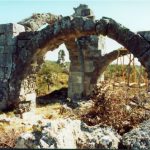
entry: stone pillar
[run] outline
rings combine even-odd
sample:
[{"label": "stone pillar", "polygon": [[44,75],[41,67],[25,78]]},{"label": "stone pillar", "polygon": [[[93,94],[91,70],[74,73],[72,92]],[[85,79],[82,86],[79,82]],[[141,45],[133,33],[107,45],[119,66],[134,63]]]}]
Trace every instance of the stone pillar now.
[{"label": "stone pillar", "polygon": [[[91,35],[91,36],[82,37],[74,40],[72,43],[73,44],[66,44],[71,46],[69,47],[67,47],[69,51],[71,63],[70,66],[70,70],[68,86],[68,97],[72,98],[73,99],[81,99],[84,95],[85,97],[89,95],[90,95],[97,81],[97,77],[99,73],[97,73],[97,68],[99,68],[99,61],[98,61],[101,56],[101,50],[105,49],[104,48],[105,43],[104,42],[104,37],[102,36]],[[74,7],[75,13],[71,16],[76,17],[80,17],[80,16],[89,18],[93,20],[95,19],[95,17],[91,9],[89,9],[87,5],[80,4],[79,7],[75,8]]]},{"label": "stone pillar", "polygon": [[92,35],[93,36],[82,37],[78,39],[75,41],[70,41],[67,43],[66,44],[67,49],[68,47],[71,62],[70,66],[70,70],[68,86],[68,97],[72,99],[81,99],[84,95],[85,97],[91,94],[96,83],[99,75],[99,60],[101,57],[101,50],[99,49],[104,49],[104,37],[100,36]]},{"label": "stone pillar", "polygon": [[16,24],[15,24],[9,23],[11,24],[1,24],[0,27],[0,110],[8,109],[7,108],[7,107],[9,104],[9,92],[10,94],[9,81],[11,80],[11,76],[13,71],[15,67],[14,58],[13,56],[15,55],[17,46],[16,48],[17,43],[16,36],[21,32],[25,31],[24,27],[20,25]]},{"label": "stone pillar", "polygon": [[[73,42],[76,46],[71,46],[71,48],[69,50],[69,54],[71,62],[70,65],[69,79],[68,84],[68,97],[72,99],[80,99],[82,97],[83,91],[83,78],[84,74],[83,72],[84,68],[83,63],[84,59],[83,61],[83,55],[81,50],[76,47],[77,45],[77,44],[74,40]],[[68,46],[67,48],[69,48]]]},{"label": "stone pillar", "polygon": [[79,46],[83,53],[84,66],[83,75],[84,73],[83,80],[83,86],[84,90],[83,92],[83,96],[88,96],[92,93],[93,89],[97,82],[97,77],[99,74],[99,72],[97,72],[99,67],[99,61],[98,61],[101,57],[101,50],[105,49],[104,48],[104,37],[100,36],[99,37],[95,35],[90,35],[92,36],[85,37],[78,39],[79,43],[78,41]]}]

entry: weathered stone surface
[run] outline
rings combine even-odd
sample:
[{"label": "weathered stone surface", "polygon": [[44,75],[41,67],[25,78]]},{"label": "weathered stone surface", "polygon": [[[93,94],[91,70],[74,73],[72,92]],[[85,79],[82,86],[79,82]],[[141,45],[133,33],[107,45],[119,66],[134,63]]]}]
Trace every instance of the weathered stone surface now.
[{"label": "weathered stone surface", "polygon": [[12,46],[16,46],[16,43],[17,41],[15,36],[11,34],[7,34],[6,37],[6,43],[5,41],[6,45],[10,46],[14,45]]},{"label": "weathered stone surface", "polygon": [[2,52],[6,53],[11,54],[11,55],[15,53],[16,51],[16,45],[9,46],[5,45],[4,49],[6,49]]},{"label": "weathered stone surface", "polygon": [[4,46],[0,46],[0,53],[4,53],[4,49],[5,47]]},{"label": "weathered stone surface", "polygon": [[7,82],[3,81],[0,79],[0,86],[1,84],[0,89],[0,110],[2,110],[6,109],[7,105],[8,93],[8,91]]},{"label": "weathered stone surface", "polygon": [[76,8],[74,8],[75,13],[72,15],[73,17],[78,16],[82,16],[87,17],[93,19],[94,19],[94,16],[92,10],[88,8],[88,5],[82,4],[81,4]]},{"label": "weathered stone surface", "polygon": [[138,126],[138,127],[123,135],[122,140],[123,145],[127,147],[127,149],[137,149],[135,150],[144,149],[148,149],[146,150],[150,149],[150,120],[146,120],[148,121],[145,121]]},{"label": "weathered stone surface", "polygon": [[[29,76],[32,78],[31,76],[36,73],[39,68],[38,65],[42,65],[42,58],[47,51],[52,50],[56,48],[61,44],[65,42],[68,49],[71,61],[71,72],[80,72],[83,76],[73,75],[69,79],[69,90],[68,95],[71,97],[80,97],[84,94],[86,97],[92,91],[92,87],[96,84],[99,77],[104,71],[109,63],[118,57],[118,51],[121,51],[120,56],[127,54],[127,50],[125,53],[121,50],[114,51],[101,57],[101,52],[104,48],[104,40],[103,36],[98,35],[106,35],[111,38],[115,40],[121,44],[130,51],[133,55],[139,59],[142,64],[146,69],[148,73],[148,77],[150,77],[150,45],[148,41],[143,37],[139,34],[131,32],[130,30],[124,27],[112,19],[104,17],[98,21],[94,20],[94,16],[92,12],[87,5],[81,5],[75,9],[75,13],[71,16],[65,17],[56,17],[50,14],[37,14],[19,23],[23,25],[13,24],[0,25],[0,80],[4,80],[8,81],[5,83],[9,89],[7,95],[9,95],[9,102],[14,103],[14,98],[16,101],[20,101],[20,93],[24,80]],[[34,93],[35,87],[30,87],[29,84],[33,85],[32,82],[28,82],[28,86],[24,85],[26,89],[23,97],[26,99],[27,90],[30,93]],[[50,24],[41,30],[38,30],[44,23]],[[85,80],[86,76],[87,77],[91,78],[87,81]],[[32,65],[37,61],[37,66]],[[25,31],[24,26],[28,32],[23,32]]]},{"label": "weathered stone surface", "polygon": [[1,24],[0,27],[0,34],[4,34],[6,30],[6,25],[5,24]]},{"label": "weathered stone surface", "polygon": [[118,144],[120,140],[120,137],[112,128],[108,127],[92,126],[88,126],[84,123],[79,120],[75,120],[65,119],[67,120],[61,119],[60,119],[48,122],[44,125],[40,126],[39,124],[35,125],[34,126],[34,132],[30,133],[24,133],[17,139],[15,148],[51,148],[56,149],[60,148],[62,149],[69,148],[73,149],[78,148],[86,148],[91,149],[96,148],[105,149],[109,148],[112,149],[116,149],[118,148]]},{"label": "weathered stone surface", "polygon": [[13,35],[11,34],[16,35],[20,33],[20,32],[24,32],[25,30],[24,26],[18,24],[10,23],[6,25],[4,26],[6,26],[6,30],[7,34],[10,34]]},{"label": "weathered stone surface", "polygon": [[46,14],[40,13],[42,14],[39,13],[35,14],[34,14],[30,17],[23,20],[17,23],[23,25],[26,29],[26,31],[36,31],[43,25],[47,23],[50,24],[52,24],[57,20],[61,18],[61,16],[57,16],[50,13],[44,13]]},{"label": "weathered stone surface", "polygon": [[0,34],[0,45],[3,46],[5,45],[5,38],[6,38],[4,34]]},{"label": "weathered stone surface", "polygon": [[136,33],[140,34],[145,40],[147,40],[149,43],[150,41],[150,31],[140,31]]},{"label": "weathered stone surface", "polygon": [[94,61],[85,61],[84,64],[85,62],[84,66],[85,64],[85,72],[93,72],[95,68],[93,62]]}]

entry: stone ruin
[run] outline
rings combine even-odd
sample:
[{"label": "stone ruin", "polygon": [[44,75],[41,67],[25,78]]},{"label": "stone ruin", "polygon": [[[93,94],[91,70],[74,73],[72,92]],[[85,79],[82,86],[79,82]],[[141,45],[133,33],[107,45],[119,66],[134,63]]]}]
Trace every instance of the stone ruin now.
[{"label": "stone ruin", "polygon": [[[74,7],[75,13],[71,16],[63,17],[50,14],[36,14],[16,24],[11,23],[7,24],[1,24],[0,27],[0,110],[11,108],[16,108],[22,112],[28,111],[36,106],[36,92],[35,75],[43,62],[43,58],[47,51],[56,49],[60,44],[65,43],[68,50],[71,62],[70,69],[68,87],[68,96],[72,99],[79,99],[90,95],[100,76],[105,70],[109,64],[119,56],[126,55],[129,51],[136,57],[137,57],[148,73],[148,77],[150,78],[150,37],[150,32],[142,32],[134,33],[113,20],[113,19],[104,17],[99,20],[95,20],[95,17],[87,5],[81,5],[75,9]],[[106,35],[124,46],[126,48],[115,50],[103,56],[101,52],[104,50],[105,44],[105,37]],[[37,30],[45,23],[50,24],[41,30]]]}]

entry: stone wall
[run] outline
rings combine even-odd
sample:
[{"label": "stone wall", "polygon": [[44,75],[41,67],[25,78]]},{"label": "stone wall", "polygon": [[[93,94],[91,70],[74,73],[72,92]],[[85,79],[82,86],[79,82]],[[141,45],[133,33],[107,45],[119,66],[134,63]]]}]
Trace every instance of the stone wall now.
[{"label": "stone wall", "polygon": [[14,71],[15,67],[15,55],[17,47],[17,40],[16,36],[21,32],[25,31],[24,27],[18,24],[14,24],[10,23],[11,24],[1,24],[0,27],[0,110],[7,108],[9,96],[9,81],[11,78],[12,72]]},{"label": "stone wall", "polygon": [[[35,82],[35,78],[33,74],[31,72],[24,76],[24,78],[22,81],[19,77],[22,72],[24,68],[21,68],[19,74],[18,73],[14,79],[13,73],[14,73],[17,62],[18,57],[23,60],[27,52],[27,51],[24,47],[27,41],[31,39],[27,38],[29,39],[19,39],[18,36],[21,33],[25,32],[25,30],[24,26],[18,24],[14,24],[10,23],[11,24],[4,24],[0,25],[0,110],[3,110],[12,107],[17,107],[18,109],[23,108],[29,108],[29,104],[30,106],[34,105],[35,108],[35,104],[36,97],[35,88],[36,90]],[[30,68],[31,71],[34,68]]]},{"label": "stone wall", "polygon": [[149,42],[150,42],[150,31],[139,31],[138,34],[140,34],[143,38]]}]

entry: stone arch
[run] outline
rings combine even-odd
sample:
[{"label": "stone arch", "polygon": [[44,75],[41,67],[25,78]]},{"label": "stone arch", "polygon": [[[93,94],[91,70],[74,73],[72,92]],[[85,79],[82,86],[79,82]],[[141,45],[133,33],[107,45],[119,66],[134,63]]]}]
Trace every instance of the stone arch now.
[{"label": "stone arch", "polygon": [[[146,63],[144,62],[142,58],[146,55],[147,52],[149,52],[150,44],[143,38],[138,34],[132,32],[128,29],[119,24],[112,19],[108,18],[103,18],[98,21],[94,21],[87,18],[81,17],[77,17],[73,18],[69,17],[65,17],[60,20],[42,30],[37,32],[25,33],[21,33],[18,37],[18,39],[27,38],[27,40],[30,35],[32,37],[27,43],[24,49],[27,53],[26,58],[17,60],[17,64],[20,64],[20,66],[24,66],[30,64],[34,58],[36,56],[48,50],[52,50],[56,48],[61,44],[63,43],[82,36],[93,35],[98,35],[103,34],[101,35],[107,36],[106,35],[121,44],[131,52],[134,56],[138,58],[141,63],[146,67],[148,67]],[[19,68],[20,67],[16,66],[16,71],[14,72],[17,72],[17,68]],[[20,53],[21,54],[22,50]]]},{"label": "stone arch", "polygon": [[[40,31],[30,32],[26,32],[20,33],[17,37],[18,43],[23,40],[22,47],[18,46],[18,52],[16,55],[17,58],[15,62],[16,66],[9,84],[9,86],[14,87],[10,94],[10,100],[14,99],[18,96],[16,92],[20,91],[21,85],[22,80],[27,77],[28,74],[34,74],[34,69],[38,69],[31,66],[35,61],[39,64],[42,63],[41,56],[43,56],[48,50],[52,50],[58,47],[61,43],[66,43],[75,39],[81,37],[89,35],[101,35],[105,36],[106,35],[121,44],[126,48],[136,57],[137,57],[144,67],[148,70],[149,66],[148,59],[149,61],[149,50],[150,46],[148,42],[144,38],[138,34],[132,32],[128,29],[119,24],[112,19],[105,17],[97,21],[84,17],[64,17],[61,19],[56,21],[55,23],[48,26]],[[111,55],[106,55],[105,58],[111,58]],[[11,98],[11,93],[13,95]]]},{"label": "stone arch", "polygon": [[[15,45],[13,45],[16,49],[12,51],[11,56],[13,56],[12,64],[11,73],[8,80],[6,85],[8,92],[9,105],[13,104],[13,105],[17,104],[20,100],[24,102],[25,98],[20,96],[20,92],[25,93],[31,93],[35,89],[34,85],[34,73],[38,70],[40,65],[43,61],[42,57],[47,51],[56,49],[60,44],[65,43],[69,47],[73,41],[74,43],[71,45],[76,44],[75,39],[86,36],[94,35],[98,36],[100,35],[107,36],[113,39],[122,45],[131,52],[134,56],[138,58],[142,65],[144,66],[148,73],[148,77],[150,78],[150,72],[149,74],[150,66],[150,45],[148,40],[144,37],[143,33],[135,33],[124,27],[120,24],[110,18],[104,17],[99,20],[94,20],[93,17],[85,17],[86,15],[84,13],[83,17],[74,15],[73,16],[61,17],[54,16],[51,18],[51,14],[49,14],[47,19],[41,21],[41,25],[43,22],[48,23],[50,19],[50,25],[39,31],[35,31],[40,25],[33,27],[26,19],[26,28],[28,32],[22,32],[25,31],[21,29],[20,34],[15,31],[11,36],[11,42],[13,41]],[[105,68],[109,64],[111,60],[115,59],[114,56],[118,54],[118,51],[114,51],[106,55],[102,58],[96,51],[97,58],[95,59],[97,66],[95,66],[95,70],[92,72],[93,78],[90,79],[90,84],[95,84],[97,77]],[[31,87],[22,90],[22,85],[24,88],[24,85],[30,85]],[[30,104],[31,99],[35,97],[35,95],[30,95],[29,104]],[[103,64],[104,67],[99,71],[100,66],[102,66],[98,64]],[[87,12],[89,12],[88,6],[83,6],[86,7]],[[18,28],[24,28],[20,26],[19,24]],[[20,24],[25,25],[21,21]],[[127,53],[122,51],[122,54]],[[5,91],[1,93],[6,93]],[[78,12],[79,14],[82,12]]]}]

